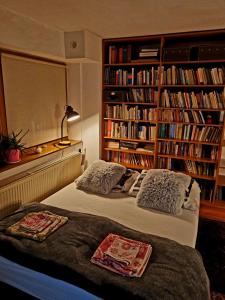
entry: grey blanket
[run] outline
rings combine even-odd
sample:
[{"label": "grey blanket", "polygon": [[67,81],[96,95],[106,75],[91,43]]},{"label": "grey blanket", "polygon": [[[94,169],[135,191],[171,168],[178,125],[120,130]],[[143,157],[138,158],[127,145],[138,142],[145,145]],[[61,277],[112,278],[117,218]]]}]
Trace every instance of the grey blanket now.
[{"label": "grey blanket", "polygon": [[[21,264],[81,287],[96,295],[105,299],[180,299],[188,299],[205,300],[210,299],[208,279],[200,254],[194,249],[171,240],[135,231],[128,228],[107,218],[92,215],[73,212],[42,204],[35,203],[30,205],[25,206],[15,213],[0,221],[0,254]],[[122,235],[128,238],[139,240],[151,244],[153,248],[153,251],[145,271],[141,278],[127,278],[95,265],[90,262],[91,257],[100,243],[109,233],[114,233]],[[68,216],[69,221],[59,229],[48,237],[45,241],[39,242],[23,238],[19,239],[5,234],[5,229],[17,221],[30,211],[48,210],[60,215]]]}]

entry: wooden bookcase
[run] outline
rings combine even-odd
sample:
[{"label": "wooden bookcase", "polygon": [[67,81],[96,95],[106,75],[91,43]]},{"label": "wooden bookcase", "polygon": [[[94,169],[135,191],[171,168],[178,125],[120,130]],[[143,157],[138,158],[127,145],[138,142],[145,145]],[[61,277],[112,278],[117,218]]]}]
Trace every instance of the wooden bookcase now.
[{"label": "wooden bookcase", "polygon": [[108,39],[103,40],[102,117],[102,152],[101,156],[104,160],[117,162],[134,169],[165,168],[181,171],[190,175],[197,180],[201,188],[201,204],[212,210],[216,208],[225,208],[225,176],[220,167],[223,150],[225,130],[224,126],[225,114],[225,30],[210,31],[135,37]]}]

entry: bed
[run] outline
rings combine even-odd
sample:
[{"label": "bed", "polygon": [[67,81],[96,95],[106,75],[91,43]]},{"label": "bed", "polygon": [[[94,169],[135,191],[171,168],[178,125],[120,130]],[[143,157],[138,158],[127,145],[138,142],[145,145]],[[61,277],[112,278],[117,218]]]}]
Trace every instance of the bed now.
[{"label": "bed", "polygon": [[[191,285],[190,293],[198,299],[209,299],[209,282],[200,256],[194,248],[197,236],[198,220],[198,209],[194,212],[183,208],[181,214],[177,216],[148,209],[144,209],[137,206],[136,199],[123,193],[111,193],[107,196],[93,194],[77,189],[75,183],[71,182],[63,188],[45,199],[39,204],[26,204],[15,213],[11,213],[11,221],[6,218],[0,223],[0,244],[5,246],[1,248],[0,267],[0,280],[20,289],[33,296],[42,299],[115,299],[117,296],[132,299],[172,299],[188,299],[187,291]],[[31,241],[26,245],[21,246],[16,239],[15,245],[2,237],[2,227],[5,220],[6,224],[10,224],[28,211],[38,210],[46,208],[60,214],[67,214],[71,220],[77,220],[79,230],[75,233],[80,239],[86,244],[87,232],[93,235],[87,243],[90,250],[85,260],[79,264],[85,266],[81,271],[71,270],[69,262],[62,260],[57,266],[50,260],[55,254],[54,250],[43,251],[43,255],[32,255],[25,249],[30,248],[35,254],[37,242]],[[165,278],[155,280],[154,274],[147,270],[143,278],[150,275],[151,287],[142,286],[142,280],[130,281],[116,274],[108,275],[110,272],[88,263],[91,254],[107,232],[112,231],[136,239],[149,240],[153,246],[153,252],[154,256],[150,257],[149,266],[156,267],[156,273],[160,274],[164,262],[168,273]],[[66,237],[67,232],[62,230],[58,230],[58,239],[65,249],[70,247],[68,241],[71,237]],[[52,238],[53,234],[45,240],[54,248]],[[177,261],[175,265],[170,265],[171,260]],[[180,260],[183,255],[187,255],[184,260]],[[71,257],[69,253],[65,252],[65,256]],[[163,282],[168,280],[165,287]],[[50,259],[46,255],[50,252]],[[181,268],[178,264],[184,264]],[[177,279],[173,278],[176,273]],[[164,261],[165,256],[169,257]],[[61,247],[61,256],[63,251]],[[45,263],[49,260],[49,264]]]}]

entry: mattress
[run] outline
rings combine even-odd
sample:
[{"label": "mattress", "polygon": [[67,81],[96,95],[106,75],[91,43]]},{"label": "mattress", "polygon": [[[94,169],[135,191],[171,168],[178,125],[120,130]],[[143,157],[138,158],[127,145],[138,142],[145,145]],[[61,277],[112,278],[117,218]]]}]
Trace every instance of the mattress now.
[{"label": "mattress", "polygon": [[183,209],[181,215],[175,216],[154,210],[144,209],[137,206],[136,198],[128,196],[123,193],[114,193],[104,196],[89,193],[76,189],[75,183],[72,183],[61,190],[45,199],[42,203],[74,211],[107,217],[130,228],[146,233],[149,233],[174,240],[180,243],[188,246],[195,247],[197,235],[199,212]]}]

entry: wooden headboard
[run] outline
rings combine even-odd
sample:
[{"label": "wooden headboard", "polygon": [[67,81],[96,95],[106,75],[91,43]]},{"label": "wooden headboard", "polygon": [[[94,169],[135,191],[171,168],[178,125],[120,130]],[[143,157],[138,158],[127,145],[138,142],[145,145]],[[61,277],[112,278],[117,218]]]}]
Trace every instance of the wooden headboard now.
[{"label": "wooden headboard", "polygon": [[29,170],[20,178],[5,185],[0,188],[0,218],[1,218],[15,210],[22,204],[35,201],[41,201],[65,186],[74,181],[74,179],[80,175],[81,171],[81,153],[77,153],[66,157],[58,161]]}]

